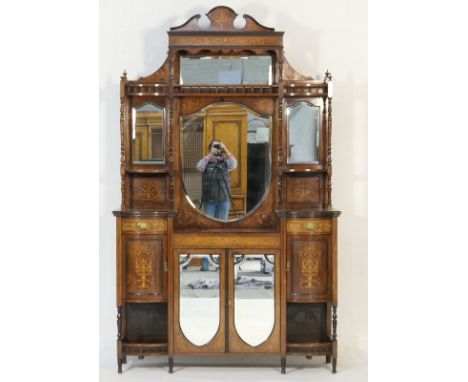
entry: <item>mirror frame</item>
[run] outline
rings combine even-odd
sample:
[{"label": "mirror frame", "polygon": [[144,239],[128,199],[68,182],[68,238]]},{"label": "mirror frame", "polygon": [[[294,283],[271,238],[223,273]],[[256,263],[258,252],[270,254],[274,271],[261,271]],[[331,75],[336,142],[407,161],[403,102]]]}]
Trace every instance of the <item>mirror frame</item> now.
[{"label": "mirror frame", "polygon": [[[179,157],[180,189],[190,207],[200,215],[215,222],[227,223],[236,222],[246,219],[257,211],[262,205],[268,197],[271,191],[273,179],[273,172],[274,168],[273,161],[273,140],[274,136],[273,132],[274,128],[274,115],[261,114],[246,105],[239,102],[229,101],[228,102],[218,101],[204,106],[191,113],[184,114],[180,113],[179,116],[179,148],[180,152]],[[269,149],[268,151],[270,167],[270,171],[267,171],[267,176],[265,180],[265,190],[262,196],[251,210],[247,211],[245,215],[231,219],[223,220],[212,217],[206,214],[199,208],[195,204],[191,199],[185,190],[185,186],[183,178],[183,162],[182,158],[183,148],[183,141],[182,137],[183,125],[184,120],[210,107],[214,106],[227,105],[231,105],[238,106],[245,109],[252,114],[258,117],[266,118],[270,121],[269,132]]]},{"label": "mirror frame", "polygon": [[[327,155],[328,138],[327,137],[328,122],[326,114],[327,110],[324,106],[323,98],[317,97],[285,97],[283,108],[283,130],[284,134],[283,145],[284,161],[287,167],[290,171],[309,172],[323,171],[326,170],[328,160]],[[297,163],[288,162],[289,134],[289,120],[287,114],[287,108],[293,106],[300,102],[306,102],[314,106],[319,108],[319,137],[318,162],[303,163],[305,162]]]}]

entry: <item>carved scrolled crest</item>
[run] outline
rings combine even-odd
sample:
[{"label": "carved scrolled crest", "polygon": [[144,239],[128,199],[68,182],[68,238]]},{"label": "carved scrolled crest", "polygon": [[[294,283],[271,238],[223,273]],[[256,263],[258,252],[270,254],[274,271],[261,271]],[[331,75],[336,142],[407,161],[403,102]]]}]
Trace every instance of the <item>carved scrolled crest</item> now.
[{"label": "carved scrolled crest", "polygon": [[310,81],[314,79],[310,76],[306,76],[295,70],[287,60],[284,56],[283,63],[283,76],[282,74],[283,81]]},{"label": "carved scrolled crest", "polygon": [[168,82],[169,80],[169,57],[166,58],[166,59],[159,69],[158,69],[147,77],[141,77],[137,80],[139,81],[161,82]]},{"label": "carved scrolled crest", "polygon": [[238,14],[230,8],[226,6],[219,6],[212,9],[206,14],[210,22],[210,26],[206,28],[201,27],[199,24],[200,14],[194,16],[182,25],[170,28],[171,32],[199,31],[206,32],[216,32],[220,31],[227,32],[273,32],[274,28],[266,27],[257,22],[254,18],[249,15],[244,14],[242,17],[245,19],[245,24],[242,28],[238,28],[233,24]]}]

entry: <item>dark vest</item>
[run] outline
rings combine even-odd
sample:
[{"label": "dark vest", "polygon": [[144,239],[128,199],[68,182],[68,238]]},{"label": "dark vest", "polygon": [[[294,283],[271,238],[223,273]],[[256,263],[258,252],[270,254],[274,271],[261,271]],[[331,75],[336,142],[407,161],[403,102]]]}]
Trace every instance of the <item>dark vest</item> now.
[{"label": "dark vest", "polygon": [[202,201],[215,202],[220,202],[228,200],[231,193],[231,178],[228,169],[228,165],[226,160],[215,162],[208,162],[202,175]]}]

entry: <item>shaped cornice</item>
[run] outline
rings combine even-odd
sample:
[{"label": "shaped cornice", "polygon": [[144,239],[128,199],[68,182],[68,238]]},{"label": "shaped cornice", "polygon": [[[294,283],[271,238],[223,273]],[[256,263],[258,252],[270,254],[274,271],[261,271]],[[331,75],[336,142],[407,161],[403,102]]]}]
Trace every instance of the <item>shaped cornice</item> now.
[{"label": "shaped cornice", "polygon": [[238,15],[237,13],[227,6],[217,6],[209,11],[206,15],[210,21],[210,25],[205,28],[199,25],[200,14],[195,15],[182,25],[170,28],[169,34],[184,32],[201,32],[205,33],[214,32],[235,32],[239,33],[250,32],[275,32],[274,28],[265,27],[259,23],[252,17],[250,15],[244,14],[245,24],[241,29],[234,26],[234,21]]}]

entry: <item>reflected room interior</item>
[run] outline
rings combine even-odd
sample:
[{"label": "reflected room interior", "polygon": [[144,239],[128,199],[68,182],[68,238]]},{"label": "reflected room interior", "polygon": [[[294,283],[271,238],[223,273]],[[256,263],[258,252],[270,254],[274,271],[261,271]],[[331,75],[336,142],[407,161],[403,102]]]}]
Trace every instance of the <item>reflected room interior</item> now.
[{"label": "reflected room interior", "polygon": [[[258,346],[269,338],[273,330],[275,322],[275,269],[275,255],[265,254],[234,254],[231,258],[234,268],[234,322],[236,330],[243,341],[252,346]],[[206,254],[196,253],[198,254],[179,254],[179,278],[180,311],[179,322],[183,333],[190,342],[197,346],[203,346],[209,343],[215,336],[219,329],[220,317],[220,255]]]},{"label": "reflected room interior", "polygon": [[133,152],[132,162],[135,164],[159,164],[164,163],[164,108],[151,103],[145,103],[132,109],[132,138]]},{"label": "reflected room interior", "polygon": [[237,160],[237,168],[230,173],[231,202],[228,220],[238,219],[246,215],[256,207],[267,193],[270,180],[271,168],[271,117],[258,114],[244,106],[231,103],[219,103],[209,106],[196,113],[181,118],[181,159],[183,186],[186,195],[191,205],[204,214],[202,199],[202,174],[196,167],[199,160],[209,153],[208,144],[214,140],[222,141]]}]

